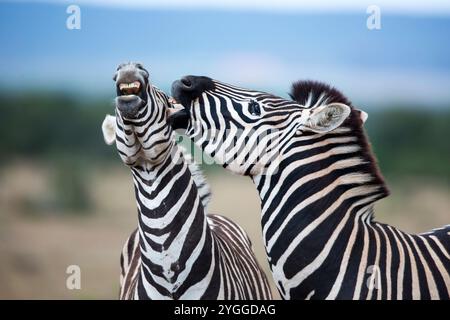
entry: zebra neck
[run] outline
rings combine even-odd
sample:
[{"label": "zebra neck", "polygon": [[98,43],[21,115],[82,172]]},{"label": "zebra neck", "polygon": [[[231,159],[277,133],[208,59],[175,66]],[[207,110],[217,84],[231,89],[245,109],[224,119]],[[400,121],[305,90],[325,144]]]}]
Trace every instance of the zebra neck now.
[{"label": "zebra neck", "polygon": [[[298,215],[318,216],[329,211],[329,206],[342,197],[346,198],[346,203],[356,202],[366,198],[368,205],[388,195],[388,191],[370,153],[367,153],[366,146],[361,146],[356,138],[346,135],[334,135],[315,138],[301,137],[293,142],[286,151],[282,152],[275,171],[270,174],[252,177],[260,196],[262,209],[263,224],[273,219],[277,216]],[[339,217],[343,208],[337,207],[333,212]]]},{"label": "zebra neck", "polygon": [[[261,198],[262,230],[265,247],[273,275],[279,289],[284,298],[289,298],[293,289],[302,282],[305,276],[315,265],[311,265],[312,261],[316,261],[328,243],[348,240],[335,237],[349,219],[357,224],[372,224],[372,204],[387,195],[387,189],[373,170],[373,166],[352,137],[321,137],[315,140],[302,137],[298,141],[294,141],[281,156],[277,164],[277,170],[268,175],[262,175],[253,177]],[[324,270],[332,269],[334,265],[327,265]],[[306,289],[307,293],[311,292],[310,287]],[[321,274],[324,278],[327,274]]]},{"label": "zebra neck", "polygon": [[142,271],[145,275],[145,281],[150,281],[151,292],[159,293],[163,296],[171,295],[186,279],[192,266],[192,257],[195,262],[202,255],[212,256],[211,234],[206,219],[203,208],[190,172],[181,152],[176,148],[165,161],[156,167],[151,167],[148,161],[132,168],[139,218],[140,243],[142,259]]}]

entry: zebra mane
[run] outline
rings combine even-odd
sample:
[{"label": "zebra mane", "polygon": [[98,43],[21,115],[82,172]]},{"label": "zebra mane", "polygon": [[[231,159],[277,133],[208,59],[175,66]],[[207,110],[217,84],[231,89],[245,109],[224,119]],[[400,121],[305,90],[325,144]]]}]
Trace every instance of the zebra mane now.
[{"label": "zebra mane", "polygon": [[356,136],[361,147],[362,156],[370,165],[370,172],[374,177],[376,183],[380,184],[382,190],[385,196],[389,196],[389,191],[386,185],[383,177],[381,173],[375,156],[363,127],[363,122],[361,118],[361,112],[355,108],[347,97],[337,89],[325,83],[309,80],[305,80],[301,81],[293,82],[289,96],[295,101],[308,108],[331,103],[341,103],[350,107],[352,111],[350,115],[342,125],[352,128],[352,134]]},{"label": "zebra mane", "polygon": [[345,96],[339,91],[335,88],[327,84],[321,82],[309,80],[305,80],[303,81],[298,81],[293,83],[290,95],[291,98],[300,104],[308,108],[316,105],[325,104],[332,102],[345,104],[353,108],[349,99]]},{"label": "zebra mane", "polygon": [[183,147],[179,145],[178,147],[181,151],[187,164],[194,182],[196,186],[198,191],[198,195],[201,201],[204,208],[205,214],[207,211],[207,206],[209,205],[211,198],[211,190],[209,185],[202,171],[199,166],[194,160],[189,152]]}]

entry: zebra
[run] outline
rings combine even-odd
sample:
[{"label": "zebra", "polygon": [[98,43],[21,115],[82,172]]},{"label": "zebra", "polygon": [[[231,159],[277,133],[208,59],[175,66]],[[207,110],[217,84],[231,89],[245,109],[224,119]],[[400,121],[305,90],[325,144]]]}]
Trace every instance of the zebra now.
[{"label": "zebra", "polygon": [[121,259],[122,273],[120,299],[272,299],[268,281],[253,253],[250,238],[241,227],[227,218],[219,215],[205,215],[204,211],[210,198],[209,188],[199,169],[176,143],[175,133],[167,122],[170,104],[167,96],[149,82],[149,72],[140,63],[125,63],[118,66],[114,78],[117,88],[115,116],[106,116],[102,127],[106,144],[115,143],[122,162],[131,169],[138,211],[138,230],[131,234],[124,247]]},{"label": "zebra", "polygon": [[355,108],[340,91],[324,83],[313,81],[300,81],[293,83],[290,95],[292,100],[281,98],[268,93],[245,89],[205,77],[187,76],[172,84],[172,94],[177,106],[175,129],[181,129],[208,155],[234,173],[250,176],[256,186],[261,202],[261,223],[265,249],[274,280],[283,299],[450,299],[450,225],[424,233],[413,235],[374,220],[374,203],[390,194],[383,179],[363,128],[367,114]]}]

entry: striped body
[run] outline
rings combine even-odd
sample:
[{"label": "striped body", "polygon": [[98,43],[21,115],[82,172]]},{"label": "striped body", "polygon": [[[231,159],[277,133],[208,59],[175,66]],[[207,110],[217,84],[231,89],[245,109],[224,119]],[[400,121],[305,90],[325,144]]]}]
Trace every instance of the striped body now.
[{"label": "striped body", "polygon": [[174,133],[166,121],[166,110],[169,106],[167,97],[159,90],[148,83],[146,87],[147,103],[139,109],[138,115],[132,119],[123,117],[120,111],[116,108],[116,145],[123,162],[129,166],[132,173],[138,210],[138,230],[132,233],[124,247],[121,259],[121,299],[270,299],[271,295],[266,277],[258,264],[252,251],[250,241],[244,230],[228,219],[217,215],[206,216],[204,211],[209,197],[209,191],[198,169],[176,144]]},{"label": "striped body", "polygon": [[[299,181],[303,178],[295,177],[297,169],[302,175],[309,170],[311,175],[300,184],[283,182],[272,190],[281,190],[283,196],[271,197],[272,191],[262,198],[262,225],[266,248],[274,278],[282,296],[287,299],[448,299],[450,287],[450,261],[449,252],[450,244],[449,227],[421,235],[410,235],[390,226],[374,221],[373,216],[373,202],[380,196],[377,185],[368,187],[360,175],[350,173],[352,166],[329,172],[331,164],[323,165],[310,166],[304,164],[288,174],[288,181]],[[262,190],[268,181],[259,178],[258,190]],[[320,178],[316,176],[322,170],[328,172]],[[270,182],[276,184],[277,176]],[[280,170],[280,176],[288,171]]]},{"label": "striped body", "polygon": [[[220,269],[221,274],[220,288],[218,293],[209,297],[203,297],[209,299],[221,299],[225,300],[246,299],[260,299],[262,300],[271,299],[271,295],[267,280],[257,264],[251,249],[251,243],[244,230],[227,218],[219,215],[207,215],[207,221],[212,229],[224,260],[221,264]],[[138,230],[136,229],[127,240],[123,249],[121,256],[121,282],[120,299],[125,300],[135,299],[141,261]],[[243,260],[242,266],[244,267],[234,271],[230,268],[226,267],[227,262],[235,261],[238,262],[241,255],[254,257],[247,261]],[[232,280],[237,277],[241,279],[237,281]],[[235,243],[230,246],[230,239]],[[248,284],[242,285],[243,281]],[[250,293],[255,291],[255,295]]]},{"label": "striped body", "polygon": [[[236,173],[250,176],[256,185],[261,201],[261,220],[265,248],[274,279],[282,297],[286,299],[450,299],[450,225],[421,235],[410,235],[390,226],[374,221],[373,206],[376,201],[387,196],[388,191],[379,172],[362,128],[363,113],[353,108],[348,100],[336,90],[320,83],[302,82],[293,86],[293,102],[265,93],[240,88],[209,79],[190,76],[185,78],[182,83],[174,83],[173,95],[188,109],[189,117],[186,132],[196,144],[226,168]],[[327,131],[322,130],[345,110],[350,112],[342,124]]]}]

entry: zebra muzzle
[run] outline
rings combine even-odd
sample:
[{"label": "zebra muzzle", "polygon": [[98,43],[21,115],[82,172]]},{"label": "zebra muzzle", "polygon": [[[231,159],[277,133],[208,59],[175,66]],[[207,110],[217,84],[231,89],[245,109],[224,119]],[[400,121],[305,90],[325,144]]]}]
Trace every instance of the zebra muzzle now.
[{"label": "zebra muzzle", "polygon": [[116,106],[117,108],[120,112],[123,117],[128,118],[134,118],[138,113],[141,107],[145,106],[145,101],[138,96],[136,95],[123,95],[125,96],[120,96],[116,97]]}]

